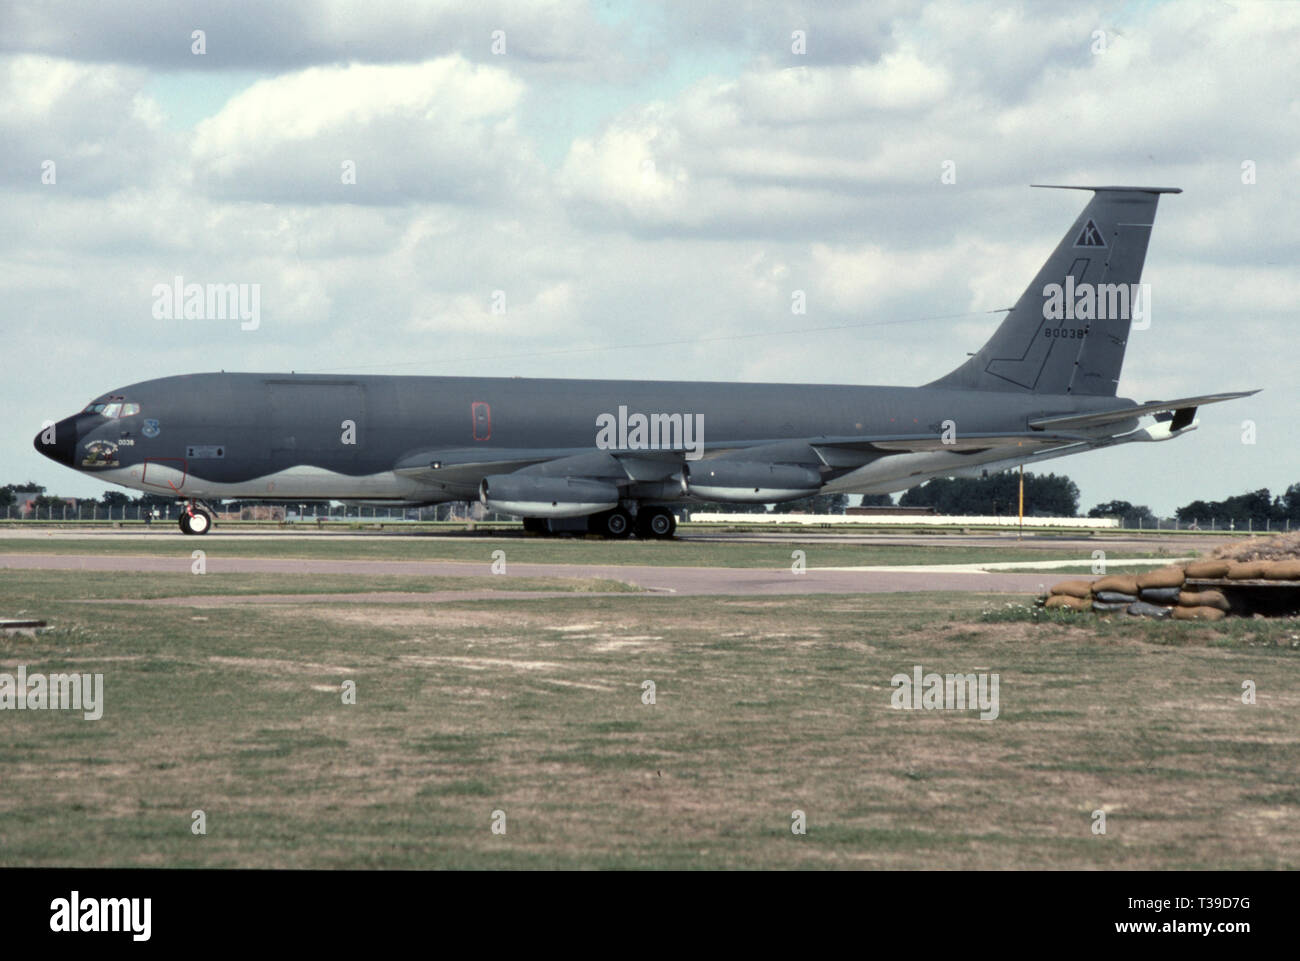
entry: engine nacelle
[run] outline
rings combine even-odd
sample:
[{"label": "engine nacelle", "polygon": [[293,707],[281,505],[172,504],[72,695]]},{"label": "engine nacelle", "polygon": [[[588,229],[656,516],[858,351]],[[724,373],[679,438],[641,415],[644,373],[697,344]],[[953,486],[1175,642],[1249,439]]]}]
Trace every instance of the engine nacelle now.
[{"label": "engine nacelle", "polygon": [[702,499],[726,502],[757,503],[770,503],[801,499],[818,493],[822,485],[821,475],[818,471],[800,466],[723,460],[712,460],[688,464],[683,472],[682,489],[686,493]]},{"label": "engine nacelle", "polygon": [[490,475],[482,480],[479,491],[480,500],[487,509],[523,516],[555,518],[587,515],[616,507],[619,501],[619,491],[616,485],[589,479],[508,474],[504,475]]}]

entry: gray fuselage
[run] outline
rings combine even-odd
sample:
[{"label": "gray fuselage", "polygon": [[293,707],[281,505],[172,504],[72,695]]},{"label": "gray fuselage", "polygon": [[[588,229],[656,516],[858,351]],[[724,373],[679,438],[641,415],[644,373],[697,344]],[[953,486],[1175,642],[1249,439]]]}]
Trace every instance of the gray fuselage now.
[{"label": "gray fuselage", "polygon": [[[37,447],[60,462],[124,486],[182,497],[378,499],[424,503],[473,497],[484,475],[601,450],[599,418],[677,414],[701,424],[703,458],[747,457],[746,451],[762,451],[765,460],[779,459],[783,443],[806,445],[821,440],[940,434],[949,422],[960,435],[1025,431],[1031,418],[1112,408],[1129,402],[1103,396],[1070,396],[941,388],[545,379],[208,373],[153,379],[109,392],[90,404],[139,405],[126,417],[83,412],[56,424],[57,443]],[[825,470],[825,490],[904,489],[947,467],[979,464],[981,451],[870,454]],[[671,484],[656,488],[655,500],[675,500]]]}]

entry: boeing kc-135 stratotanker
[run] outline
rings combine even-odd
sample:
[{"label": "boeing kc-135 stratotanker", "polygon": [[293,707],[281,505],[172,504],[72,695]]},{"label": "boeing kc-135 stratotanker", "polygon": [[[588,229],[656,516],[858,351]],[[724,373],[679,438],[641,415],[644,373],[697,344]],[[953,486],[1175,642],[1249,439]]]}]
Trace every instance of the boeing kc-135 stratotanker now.
[{"label": "boeing kc-135 stratotanker", "polygon": [[1170,440],[1194,429],[1197,407],[1255,393],[1249,390],[1140,403],[1115,396],[1131,325],[1144,308],[1140,277],[1159,197],[1178,188],[1080,186],[1094,195],[985,346],[946,376],[920,387],[493,378],[206,373],[154,379],[111,391],[36,436],[36,450],[63,464],[123,486],[177,497],[188,503],[179,524],[187,534],[207,533],[212,519],[203,504],[219,498],[332,499],[415,505],[478,498],[490,509],[524,517],[527,529],[545,530],[551,518],[587,518],[588,530],[607,536],[671,537],[677,524],[669,505],[684,502],[781,502],[825,492],[873,493],[903,490],[938,476],[971,475],[1126,443]]}]

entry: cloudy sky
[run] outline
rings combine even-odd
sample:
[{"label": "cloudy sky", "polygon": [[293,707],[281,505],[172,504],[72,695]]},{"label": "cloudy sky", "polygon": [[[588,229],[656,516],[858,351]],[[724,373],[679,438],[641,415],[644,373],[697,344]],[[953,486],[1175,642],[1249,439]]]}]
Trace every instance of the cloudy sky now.
[{"label": "cloudy sky", "polygon": [[[66,496],[100,495],[104,486],[45,460],[30,445],[43,420],[63,417],[108,389],[167,374],[223,369],[917,385],[944,374],[984,341],[1078,212],[1087,195],[1027,188],[1030,183],[1178,185],[1185,193],[1162,198],[1143,279],[1153,285],[1152,326],[1131,336],[1120,394],[1140,400],[1260,386],[1258,397],[1202,410],[1200,431],[1166,445],[1141,445],[1043,464],[1079,482],[1083,508],[1117,497],[1169,511],[1183,503],[1300,481],[1300,453],[1288,417],[1300,402],[1296,334],[1300,295],[1300,3],[704,2],[529,0],[230,3],[0,2],[0,370],[8,413],[0,427],[0,483],[34,480]],[[179,275],[187,282],[260,284],[261,324],[155,318],[153,288]],[[793,292],[804,291],[807,313],[792,313]],[[1255,422],[1255,444],[1242,443],[1245,420]]]}]

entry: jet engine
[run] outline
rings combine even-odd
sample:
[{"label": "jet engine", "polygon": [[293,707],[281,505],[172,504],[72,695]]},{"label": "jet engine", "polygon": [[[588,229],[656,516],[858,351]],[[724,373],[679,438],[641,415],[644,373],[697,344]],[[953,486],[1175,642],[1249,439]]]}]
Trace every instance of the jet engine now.
[{"label": "jet engine", "polygon": [[821,475],[816,470],[795,465],[743,462],[724,460],[711,460],[688,465],[683,472],[682,488],[684,493],[703,499],[723,502],[770,503],[800,499],[818,493],[822,485]]},{"label": "jet engine", "polygon": [[618,506],[620,492],[615,484],[580,478],[504,474],[487,476],[481,482],[479,492],[481,502],[488,509],[522,516],[554,518],[581,516],[611,509]]}]

